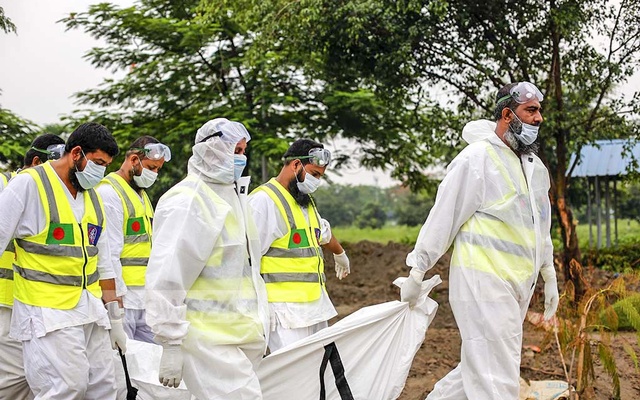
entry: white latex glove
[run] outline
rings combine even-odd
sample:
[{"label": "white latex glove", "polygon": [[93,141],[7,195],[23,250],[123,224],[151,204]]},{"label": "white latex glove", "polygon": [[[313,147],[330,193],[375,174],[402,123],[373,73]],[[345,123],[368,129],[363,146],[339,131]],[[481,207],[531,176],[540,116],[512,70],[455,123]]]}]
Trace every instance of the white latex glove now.
[{"label": "white latex glove", "polygon": [[425,272],[419,270],[413,267],[410,272],[409,276],[402,285],[401,290],[401,301],[409,303],[410,307],[413,307],[416,303],[421,291],[421,287]]},{"label": "white latex glove", "polygon": [[123,326],[124,318],[123,320],[124,310],[119,305],[117,301],[111,301],[113,302],[106,303],[105,306],[108,312],[109,319],[111,324],[111,328],[109,332],[112,349],[115,350],[120,349],[123,354],[126,353],[127,336]]},{"label": "white latex glove", "polygon": [[175,344],[163,344],[163,351],[159,368],[159,380],[162,385],[170,387],[178,387],[182,379],[183,363],[183,353],[182,355],[181,345]]},{"label": "white latex glove", "polygon": [[336,277],[341,280],[347,276],[350,272],[350,262],[347,256],[345,250],[340,254],[334,254],[335,269],[336,273]]},{"label": "white latex glove", "polygon": [[556,274],[554,266],[546,266],[541,269],[541,274],[545,283],[544,288],[545,299],[545,303],[544,320],[550,320],[555,314],[558,306],[559,300],[559,295]]}]

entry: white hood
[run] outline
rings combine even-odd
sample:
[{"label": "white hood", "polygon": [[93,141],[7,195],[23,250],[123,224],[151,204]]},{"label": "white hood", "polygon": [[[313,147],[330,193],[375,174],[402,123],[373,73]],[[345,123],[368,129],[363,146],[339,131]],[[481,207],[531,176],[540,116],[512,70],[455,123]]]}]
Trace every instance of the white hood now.
[{"label": "white hood", "polygon": [[469,144],[485,139],[495,136],[496,122],[488,120],[483,119],[479,120],[468,122],[463,129],[462,138]]}]

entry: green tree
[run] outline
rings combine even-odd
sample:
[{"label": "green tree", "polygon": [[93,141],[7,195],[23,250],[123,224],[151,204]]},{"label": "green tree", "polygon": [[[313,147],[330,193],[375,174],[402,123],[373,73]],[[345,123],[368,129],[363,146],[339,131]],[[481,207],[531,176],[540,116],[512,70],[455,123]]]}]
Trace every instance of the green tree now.
[{"label": "green tree", "polygon": [[104,45],[90,50],[85,57],[94,67],[124,72],[122,78],[107,78],[99,87],[75,94],[80,103],[94,106],[93,110],[78,110],[73,117],[74,123],[90,119],[103,123],[111,129],[119,142],[125,146],[141,135],[152,135],[171,146],[174,157],[163,169],[159,183],[152,188],[155,193],[161,193],[184,174],[196,130],[207,120],[221,116],[242,122],[247,126],[253,138],[248,152],[249,164],[254,176],[262,176],[263,180],[276,173],[281,166],[280,158],[286,149],[288,140],[302,136],[319,137],[327,127],[314,122],[323,111],[317,105],[314,93],[316,85],[279,60],[280,55],[266,51],[258,57],[249,55],[255,36],[240,23],[234,10],[218,7],[203,15],[196,0],[169,2],[154,0],[139,0],[132,7],[120,8],[107,2],[90,6],[87,12],[71,14],[62,21],[68,29],[80,29],[102,41]]},{"label": "green tree", "polygon": [[[497,89],[510,82],[525,80],[534,82],[546,93],[544,119],[540,137],[541,155],[549,167],[552,183],[551,198],[561,230],[565,279],[573,283],[578,299],[584,291],[578,243],[572,211],[567,199],[569,155],[596,138],[631,137],[639,129],[628,121],[640,111],[640,94],[628,101],[616,93],[637,69],[640,44],[640,3],[632,0],[609,2],[604,0],[494,1],[475,3],[459,0],[406,1],[388,2],[380,0],[331,2],[320,0],[295,1],[270,0],[254,6],[263,24],[261,42],[268,48],[276,48],[325,82],[330,98],[342,98],[328,112],[348,136],[360,126],[368,133],[357,138],[368,146],[364,160],[367,165],[393,166],[395,176],[418,188],[425,183],[421,168],[438,161],[445,162],[463,145],[459,135],[462,122],[479,117],[490,118]],[[389,112],[373,113],[385,107]]]},{"label": "green tree", "polygon": [[[35,125],[31,122],[23,119],[11,111],[0,106],[0,161],[7,170],[13,170],[21,166],[23,161],[25,151],[29,146],[32,140],[35,135],[34,130]],[[0,29],[6,33],[17,33],[16,28],[10,19],[6,16],[2,7],[0,7]]]},{"label": "green tree", "polygon": [[25,152],[29,147],[34,137],[36,136],[35,125],[31,122],[24,120],[9,110],[0,107],[0,162],[4,165],[6,170],[14,170],[22,166]]},{"label": "green tree", "polygon": [[368,228],[379,229],[383,227],[387,220],[387,216],[383,207],[379,203],[373,202],[368,202],[362,207],[362,211],[357,217],[355,223],[359,228]]}]

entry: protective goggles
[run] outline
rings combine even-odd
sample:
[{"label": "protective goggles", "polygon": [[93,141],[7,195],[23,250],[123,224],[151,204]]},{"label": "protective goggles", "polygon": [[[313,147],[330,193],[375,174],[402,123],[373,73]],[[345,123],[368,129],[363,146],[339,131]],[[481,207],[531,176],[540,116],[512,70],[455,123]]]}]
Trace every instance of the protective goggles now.
[{"label": "protective goggles", "polygon": [[164,161],[167,162],[171,160],[171,152],[169,147],[161,143],[148,143],[142,148],[133,148],[130,150],[135,150],[143,152],[146,158],[153,160],[158,160],[164,158]]},{"label": "protective goggles", "polygon": [[301,156],[299,157],[295,156],[287,157],[287,160],[302,159],[308,159],[312,165],[323,167],[327,166],[331,161],[331,153],[329,150],[322,148],[313,148],[309,151],[308,156]]},{"label": "protective goggles", "polygon": [[497,101],[497,105],[502,102],[511,98],[519,104],[523,104],[533,100],[534,98],[541,102],[542,102],[544,98],[542,94],[537,87],[533,84],[529,82],[520,82],[510,89],[510,94],[504,96]]},{"label": "protective goggles", "polygon": [[63,155],[65,148],[65,144],[55,144],[47,147],[47,149],[42,149],[34,147],[31,147],[31,149],[36,151],[47,155],[47,159],[50,160],[55,160],[59,159]]}]

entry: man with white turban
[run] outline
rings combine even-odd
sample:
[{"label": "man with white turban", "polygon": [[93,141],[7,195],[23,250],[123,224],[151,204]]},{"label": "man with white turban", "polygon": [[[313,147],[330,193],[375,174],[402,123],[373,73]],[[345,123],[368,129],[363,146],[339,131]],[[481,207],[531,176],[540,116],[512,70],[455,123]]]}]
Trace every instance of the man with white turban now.
[{"label": "man with white turban", "polygon": [[177,387],[183,377],[190,392],[198,399],[262,399],[261,389],[255,371],[266,349],[265,337],[269,321],[266,289],[260,275],[260,248],[253,221],[246,217],[246,197],[249,177],[240,177],[246,163],[244,152],[250,136],[243,124],[216,117],[198,130],[188,165],[188,176],[160,197],[153,224],[154,240],[146,275],[147,322],[155,335],[155,341],[163,346],[159,377],[164,386]]}]

